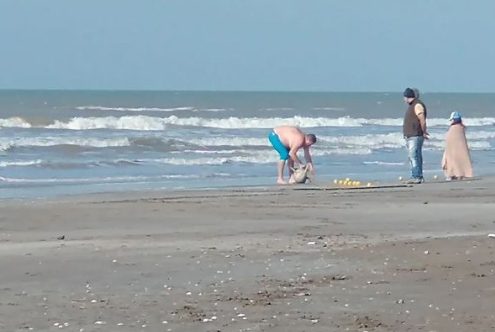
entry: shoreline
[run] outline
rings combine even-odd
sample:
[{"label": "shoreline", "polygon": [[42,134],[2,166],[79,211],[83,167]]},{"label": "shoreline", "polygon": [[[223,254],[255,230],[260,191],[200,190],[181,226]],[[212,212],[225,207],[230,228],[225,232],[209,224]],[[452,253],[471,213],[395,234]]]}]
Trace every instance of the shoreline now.
[{"label": "shoreline", "polygon": [[[0,206],[4,203],[14,202],[35,201],[57,201],[66,199],[71,200],[87,200],[93,198],[114,196],[115,197],[149,197],[155,195],[159,195],[172,196],[176,194],[183,195],[205,192],[221,193],[236,192],[250,192],[263,191],[272,192],[289,190],[302,191],[348,191],[346,190],[356,191],[397,188],[404,187],[411,187],[414,185],[406,185],[405,180],[393,179],[386,179],[365,181],[361,180],[359,185],[350,186],[335,184],[327,177],[326,181],[307,182],[306,184],[279,185],[274,182],[270,184],[256,184],[250,185],[246,184],[218,186],[207,186],[187,188],[156,188],[125,190],[127,189],[99,191],[87,193],[55,194],[47,196],[33,197],[10,197],[0,198]],[[455,186],[473,182],[495,182],[495,174],[490,174],[478,175],[468,179],[452,181],[447,181],[439,177],[438,179],[428,178],[426,182],[414,186],[425,187],[448,184]],[[369,183],[371,187],[365,186]]]}]

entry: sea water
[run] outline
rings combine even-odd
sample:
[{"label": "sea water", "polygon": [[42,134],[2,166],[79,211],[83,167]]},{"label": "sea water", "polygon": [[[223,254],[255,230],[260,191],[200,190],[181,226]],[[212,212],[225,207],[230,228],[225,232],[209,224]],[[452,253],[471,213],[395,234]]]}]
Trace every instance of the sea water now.
[{"label": "sea water", "polygon": [[[215,188],[229,186],[271,185],[275,183],[277,155],[268,142],[267,135],[274,126],[285,124],[300,126],[305,132],[317,134],[318,142],[311,148],[317,181],[324,183],[347,177],[362,181],[389,180],[402,176],[408,179],[410,170],[401,130],[402,118],[407,107],[400,92],[382,93],[240,92],[55,91],[16,91],[2,90],[0,94],[0,198],[32,197],[130,190],[193,188]],[[424,167],[427,180],[442,173],[440,167],[449,115],[455,109],[463,114],[475,175],[491,174],[495,158],[495,94],[452,94],[422,93],[421,97],[428,109],[428,130],[431,138],[424,145]]]}]

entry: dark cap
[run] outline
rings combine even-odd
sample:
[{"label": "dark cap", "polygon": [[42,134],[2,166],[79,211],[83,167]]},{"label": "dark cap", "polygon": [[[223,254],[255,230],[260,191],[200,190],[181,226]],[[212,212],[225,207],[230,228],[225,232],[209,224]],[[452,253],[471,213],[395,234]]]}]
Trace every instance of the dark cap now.
[{"label": "dark cap", "polygon": [[410,88],[406,88],[403,94],[404,97],[409,98],[416,98],[416,96],[414,90]]}]

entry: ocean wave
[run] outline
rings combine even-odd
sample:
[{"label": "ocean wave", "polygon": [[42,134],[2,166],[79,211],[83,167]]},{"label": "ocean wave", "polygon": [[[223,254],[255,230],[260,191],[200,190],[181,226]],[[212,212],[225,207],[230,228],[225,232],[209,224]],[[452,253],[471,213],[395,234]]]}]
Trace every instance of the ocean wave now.
[{"label": "ocean wave", "polygon": [[294,110],[293,108],[289,107],[269,107],[267,108],[262,109],[265,111],[290,111]]},{"label": "ocean wave", "polygon": [[[108,160],[103,157],[99,160],[77,159],[71,159],[56,161],[42,159],[28,160],[0,160],[0,167],[31,167],[53,169],[75,169],[97,167],[120,167],[174,165],[179,166],[245,164],[259,165],[271,163],[275,163],[278,159],[278,154],[270,147],[266,145],[263,149],[253,149],[247,146],[222,147],[217,150],[199,146],[180,150],[170,148],[166,155],[162,158],[110,159]],[[365,138],[355,142],[347,141],[347,143],[331,144],[321,147],[316,147],[312,149],[311,153],[314,158],[334,156],[367,155],[375,154],[384,149],[404,149],[403,141],[396,142],[391,134],[391,142],[384,140],[372,142]],[[440,151],[444,149],[444,141],[427,140],[423,149],[427,150]],[[484,141],[470,141],[469,146],[472,151],[479,150],[491,150],[491,143]],[[393,166],[398,165],[403,165],[403,163],[390,163],[375,161],[364,161],[364,164],[373,164]]]},{"label": "ocean wave", "polygon": [[32,137],[34,138],[22,137],[13,138],[0,137],[0,151],[7,151],[19,147],[46,147],[63,145],[68,146],[87,147],[98,148],[115,147],[128,146],[131,144],[128,138],[124,137],[118,138],[103,138],[92,137],[85,138],[56,136],[54,137]]},{"label": "ocean wave", "polygon": [[[154,151],[178,153],[215,154],[232,154],[251,149],[255,152],[261,150],[272,150],[267,137],[218,136],[188,139],[184,138],[172,138],[159,135],[124,136],[104,138],[96,137],[76,137],[63,135],[65,136],[17,137],[0,137],[0,151],[8,151],[21,147],[48,147],[63,146],[76,148],[87,148],[132,147]],[[369,134],[344,136],[340,135],[333,136],[323,135],[318,136],[318,143],[314,146],[313,151],[340,149],[344,151],[365,149],[369,150],[392,149],[403,148],[405,143],[401,133],[396,132],[385,134]],[[471,149],[483,150],[491,148],[490,140],[495,138],[495,131],[479,131],[467,130],[467,136],[469,145]],[[425,143],[426,148],[440,149],[444,147],[445,133],[432,133]]]},{"label": "ocean wave", "polygon": [[25,178],[0,177],[0,181],[16,183],[36,183],[40,184],[45,183],[61,183],[59,184],[68,183],[89,183],[112,182],[118,182],[123,181],[127,182],[132,181],[137,181],[146,179],[146,176],[120,176],[116,177],[106,177],[84,178],[35,178],[31,179]]},{"label": "ocean wave", "polygon": [[9,117],[11,118],[4,119],[0,119],[0,128],[4,127],[5,128],[31,128],[32,124],[28,122],[28,121],[21,117]]},{"label": "ocean wave", "polygon": [[[238,155],[226,156],[219,156],[213,155],[206,157],[194,157],[186,158],[182,157],[164,158],[150,159],[141,161],[148,163],[189,166],[198,165],[214,165],[237,164],[268,164],[277,162],[278,158],[278,154],[271,150],[252,152],[254,151],[244,151],[237,151]],[[320,150],[311,151],[313,157],[336,155],[365,155],[373,153],[370,149],[363,148],[361,149],[346,149]]]},{"label": "ocean wave", "polygon": [[43,161],[40,159],[36,159],[38,160],[19,161],[0,161],[0,167],[4,167],[21,166],[29,166],[38,165],[42,163]]},{"label": "ocean wave", "polygon": [[[4,161],[0,162],[0,167],[36,167],[54,169],[63,169],[97,167],[102,167],[106,166],[115,167],[125,166],[158,165],[168,164],[169,165],[181,165],[185,166],[200,165],[248,164],[260,164],[275,163],[278,159],[278,154],[272,150],[267,149],[265,150],[234,150],[212,151],[198,150],[180,151],[171,154],[171,157],[161,158],[121,159],[111,160],[93,160],[57,161],[43,160],[21,161]],[[312,156],[317,157],[335,155],[359,155],[372,154],[372,149],[364,148],[338,148],[323,150],[316,150],[312,151]],[[181,156],[186,154],[188,157]]]},{"label": "ocean wave", "polygon": [[84,168],[104,166],[112,166],[135,165],[139,165],[140,163],[136,161],[130,160],[121,160],[121,159],[110,161],[93,161],[89,160],[83,161],[58,161],[44,160],[39,159],[35,160],[25,160],[21,161],[17,160],[5,161],[0,161],[0,167],[32,167],[52,169],[71,169]]},{"label": "ocean wave", "polygon": [[[88,130],[93,129],[114,129],[148,131],[156,131],[163,130],[170,126],[181,126],[214,128],[229,129],[272,128],[279,125],[294,125],[302,128],[321,127],[358,127],[370,125],[401,127],[403,118],[368,119],[364,118],[353,118],[346,116],[337,118],[321,117],[308,117],[296,116],[288,118],[261,118],[257,117],[249,118],[230,117],[224,118],[178,117],[174,115],[167,117],[155,117],[143,115],[130,115],[119,117],[112,116],[102,117],[74,117],[67,121],[57,120],[44,128],[51,129]],[[29,128],[34,126],[24,119],[16,117],[7,119],[0,119],[0,127],[16,127]],[[482,118],[467,118],[463,121],[468,127],[491,126],[495,124],[495,118],[490,117]],[[428,120],[428,127],[443,126],[447,127],[448,123],[444,118],[432,118]]]},{"label": "ocean wave", "polygon": [[[491,144],[489,142],[483,141],[468,141],[468,145],[470,150],[477,150],[481,151],[486,150],[491,150],[492,148]],[[423,148],[427,150],[442,150],[445,146],[445,142],[441,141],[428,141],[424,144]]]},{"label": "ocean wave", "polygon": [[391,166],[401,166],[405,165],[405,162],[393,162],[375,161],[365,161],[364,164],[369,165],[374,165]]},{"label": "ocean wave", "polygon": [[227,110],[223,108],[198,108],[186,106],[184,107],[167,108],[151,107],[114,107],[91,105],[86,106],[81,106],[75,107],[75,109],[84,111],[88,110],[93,111],[105,111],[128,112],[178,112],[182,111],[203,112],[223,112]]},{"label": "ocean wave", "polygon": [[110,183],[154,182],[162,180],[167,180],[180,179],[185,180],[203,178],[221,178],[230,177],[231,173],[221,172],[205,172],[201,174],[166,174],[158,176],[125,176],[103,177],[79,178],[26,178],[6,177],[0,176],[0,182],[15,184],[35,184],[39,185],[48,184],[87,184]]},{"label": "ocean wave", "polygon": [[[354,135],[344,136],[340,135],[336,136],[318,136],[318,142],[315,148],[331,146],[334,147],[368,147],[372,149],[395,148],[400,148],[404,146],[405,142],[403,136],[400,132],[395,132],[386,134],[374,134]],[[250,146],[255,147],[269,146],[267,138],[263,137],[258,138],[250,137],[237,137],[209,137],[187,140],[188,143],[198,146],[209,147],[223,147],[227,146],[240,147],[246,147]],[[495,138],[495,131],[467,131],[467,137],[468,141],[476,146],[475,141],[485,140]],[[443,146],[443,142],[445,137],[445,133],[433,133],[425,144],[431,144],[435,146]],[[490,146],[489,142],[484,142],[484,147]]]},{"label": "ocean wave", "polygon": [[[351,148],[354,147],[379,148],[392,148],[404,146],[404,140],[400,134],[391,134],[364,135],[348,136],[318,136],[318,142],[314,149],[330,147],[334,148],[343,147]],[[191,139],[183,142],[199,147],[217,148],[230,147],[271,147],[266,137],[257,138],[251,137],[228,137],[210,137]]]},{"label": "ocean wave", "polygon": [[345,108],[341,107],[315,107],[311,109],[315,110],[332,111],[345,111]]}]

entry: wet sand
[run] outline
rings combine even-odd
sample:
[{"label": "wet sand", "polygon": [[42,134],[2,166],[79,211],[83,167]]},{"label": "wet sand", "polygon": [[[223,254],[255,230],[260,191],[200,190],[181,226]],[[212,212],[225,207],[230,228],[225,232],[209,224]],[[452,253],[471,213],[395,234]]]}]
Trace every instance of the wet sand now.
[{"label": "wet sand", "polygon": [[346,190],[321,190],[304,186],[162,192],[142,192],[65,197],[51,200],[13,200],[0,202],[0,331],[52,331],[56,329],[71,331],[299,331],[493,331],[495,294],[495,239],[486,235],[495,232],[495,178],[482,180],[447,183],[427,183],[413,187]]}]

